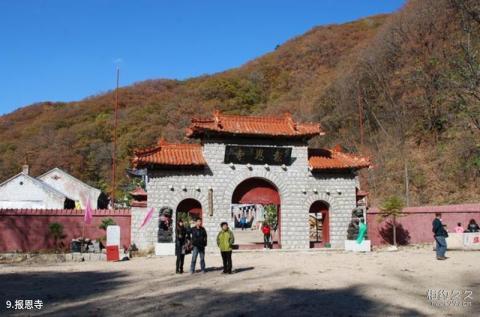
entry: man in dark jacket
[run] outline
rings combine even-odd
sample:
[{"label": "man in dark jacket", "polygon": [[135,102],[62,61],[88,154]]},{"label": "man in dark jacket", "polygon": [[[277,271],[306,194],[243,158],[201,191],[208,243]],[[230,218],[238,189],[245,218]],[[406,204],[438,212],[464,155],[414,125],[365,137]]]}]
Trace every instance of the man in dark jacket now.
[{"label": "man in dark jacket", "polygon": [[446,237],[448,237],[448,234],[444,227],[444,226],[441,221],[441,215],[440,213],[436,213],[436,217],[433,222],[432,225],[432,230],[434,234],[434,238],[436,242],[436,252],[437,260],[444,260],[446,259],[445,254],[447,248]]},{"label": "man in dark jacket", "polygon": [[205,274],[205,259],[204,261],[205,253],[205,248],[207,245],[207,233],[205,229],[202,225],[201,219],[197,219],[195,226],[191,230],[191,239],[193,247],[192,254],[192,258],[190,272],[192,275],[195,271],[197,256],[200,255],[200,261],[201,271]]}]

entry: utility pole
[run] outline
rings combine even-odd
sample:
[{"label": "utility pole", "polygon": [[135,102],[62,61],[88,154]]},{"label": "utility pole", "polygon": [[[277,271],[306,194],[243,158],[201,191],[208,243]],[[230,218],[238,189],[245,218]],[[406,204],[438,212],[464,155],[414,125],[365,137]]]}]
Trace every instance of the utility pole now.
[{"label": "utility pole", "polygon": [[[363,106],[361,98],[361,94],[360,83],[361,82],[357,81],[357,101],[359,120],[360,147],[360,154],[365,155],[366,155],[366,151],[364,143],[364,122]],[[362,175],[364,175],[364,180],[363,185],[365,185],[365,190],[369,190],[369,177],[368,172],[366,172]],[[366,211],[366,209],[368,205],[368,196],[364,198],[365,200],[365,205],[364,214]],[[359,174],[358,178],[359,182],[359,189],[361,188],[362,183]]]},{"label": "utility pole", "polygon": [[364,149],[364,136],[363,117],[363,107],[361,102],[360,91],[360,85],[358,81],[357,83],[357,99],[359,118],[359,123],[361,151],[365,150]]},{"label": "utility pole", "polygon": [[408,208],[409,204],[409,183],[408,168],[407,161],[405,157],[404,161],[404,165],[405,183],[405,195],[406,205]]},{"label": "utility pole", "polygon": [[111,195],[112,209],[115,209],[115,204],[116,182],[116,161],[117,139],[117,133],[118,111],[118,100],[119,78],[120,70],[117,66],[116,77],[116,85],[115,96],[114,119],[113,139],[112,168],[112,193]]}]

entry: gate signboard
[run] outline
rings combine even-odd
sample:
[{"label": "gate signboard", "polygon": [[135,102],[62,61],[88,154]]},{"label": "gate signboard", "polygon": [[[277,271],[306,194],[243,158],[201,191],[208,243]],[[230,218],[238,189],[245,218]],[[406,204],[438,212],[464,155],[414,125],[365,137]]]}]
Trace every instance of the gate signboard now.
[{"label": "gate signboard", "polygon": [[259,165],[263,164],[276,165],[283,165],[281,164],[290,165],[291,163],[291,156],[292,148],[288,147],[272,147],[250,146],[228,145],[227,144],[225,152],[224,163],[245,164],[252,164]]}]

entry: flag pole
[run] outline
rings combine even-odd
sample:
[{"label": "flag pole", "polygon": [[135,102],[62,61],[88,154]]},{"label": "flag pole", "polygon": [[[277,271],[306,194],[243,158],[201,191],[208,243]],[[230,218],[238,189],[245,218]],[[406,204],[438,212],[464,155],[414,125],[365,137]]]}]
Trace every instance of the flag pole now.
[{"label": "flag pole", "polygon": [[114,117],[114,121],[113,142],[112,165],[112,192],[111,196],[112,202],[112,209],[115,209],[115,203],[116,181],[116,161],[117,139],[117,134],[118,112],[118,99],[119,77],[120,71],[119,67],[117,67],[116,76],[116,83],[115,98]]}]

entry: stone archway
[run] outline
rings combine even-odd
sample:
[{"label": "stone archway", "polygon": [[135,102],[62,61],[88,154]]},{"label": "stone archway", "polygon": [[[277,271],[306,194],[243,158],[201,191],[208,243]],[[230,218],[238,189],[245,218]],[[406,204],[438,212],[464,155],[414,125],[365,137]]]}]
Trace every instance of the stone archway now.
[{"label": "stone archway", "polygon": [[309,209],[309,231],[310,247],[313,248],[325,246],[328,243],[330,243],[330,204],[323,200],[315,200],[311,205]]},{"label": "stone archway", "polygon": [[[196,199],[191,198],[182,199],[178,204],[176,208],[176,217],[177,221],[181,219],[185,222],[186,221],[191,222],[189,221],[194,221],[198,219],[203,219],[202,204]],[[190,223],[186,223],[187,226],[192,224]]]},{"label": "stone archway", "polygon": [[[270,181],[264,178],[258,177],[251,177],[240,182],[233,191],[231,200],[232,206],[232,226],[241,229],[239,245],[243,248],[258,248],[263,246],[263,234],[258,230],[264,220],[268,219],[271,223],[272,229],[273,247],[279,248],[281,244],[281,201],[278,187]],[[245,237],[245,242],[241,239]]]}]

